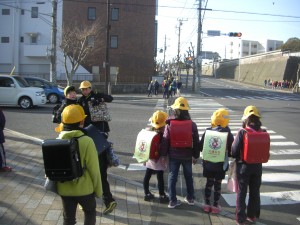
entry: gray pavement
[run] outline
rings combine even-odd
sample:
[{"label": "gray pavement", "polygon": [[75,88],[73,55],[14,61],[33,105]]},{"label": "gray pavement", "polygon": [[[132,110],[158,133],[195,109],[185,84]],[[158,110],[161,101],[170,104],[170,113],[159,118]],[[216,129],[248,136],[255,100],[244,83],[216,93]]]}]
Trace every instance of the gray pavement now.
[{"label": "gray pavement", "polygon": [[[54,193],[48,192],[43,189],[44,177],[44,171],[41,147],[41,140],[24,135],[20,133],[5,129],[6,142],[4,144],[7,154],[7,164],[13,168],[13,172],[0,173],[0,225],[40,225],[54,225],[62,224],[62,206],[60,197]],[[109,215],[102,215],[103,207],[102,199],[97,199],[97,224],[142,224],[165,225],[163,224],[182,225],[202,224],[205,225],[211,224],[218,225],[228,225],[235,224],[234,214],[224,211],[217,215],[208,214],[203,212],[201,208],[203,200],[203,196],[198,197],[195,206],[190,206],[185,203],[174,209],[168,209],[166,204],[160,204],[156,198],[153,202],[147,202],[143,200],[144,195],[141,183],[134,182],[123,177],[109,173],[109,180],[112,192],[118,204],[114,212]],[[77,209],[77,224],[83,224],[83,212]],[[195,182],[195,190],[201,189],[199,180]],[[153,193],[157,196],[157,188],[153,188]],[[183,196],[177,196],[183,201]]]}]

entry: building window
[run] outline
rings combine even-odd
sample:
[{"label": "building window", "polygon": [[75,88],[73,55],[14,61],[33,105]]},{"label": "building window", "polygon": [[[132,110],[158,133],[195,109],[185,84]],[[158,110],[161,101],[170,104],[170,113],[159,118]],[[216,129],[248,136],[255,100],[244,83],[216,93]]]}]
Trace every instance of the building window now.
[{"label": "building window", "polygon": [[10,9],[2,9],[2,15],[10,15]]},{"label": "building window", "polygon": [[37,36],[31,36],[30,39],[30,43],[33,44],[37,44]]},{"label": "building window", "polygon": [[24,15],[25,14],[25,10],[23,9],[21,9],[21,15]]},{"label": "building window", "polygon": [[1,43],[9,43],[9,37],[1,37]]},{"label": "building window", "polygon": [[118,48],[118,36],[114,35],[113,34],[110,38],[110,47],[113,48]]},{"label": "building window", "polygon": [[32,7],[31,10],[31,18],[38,18],[38,7]]},{"label": "building window", "polygon": [[23,43],[24,41],[24,37],[22,35],[20,38],[20,42]]},{"label": "building window", "polygon": [[93,48],[94,46],[95,40],[95,36],[91,35],[87,37],[87,43],[88,47],[89,47]]},{"label": "building window", "polygon": [[112,8],[111,13],[111,20],[114,21],[118,21],[119,19],[119,9],[117,8]]},{"label": "building window", "polygon": [[96,20],[96,8],[94,7],[89,7],[88,10],[88,20]]}]

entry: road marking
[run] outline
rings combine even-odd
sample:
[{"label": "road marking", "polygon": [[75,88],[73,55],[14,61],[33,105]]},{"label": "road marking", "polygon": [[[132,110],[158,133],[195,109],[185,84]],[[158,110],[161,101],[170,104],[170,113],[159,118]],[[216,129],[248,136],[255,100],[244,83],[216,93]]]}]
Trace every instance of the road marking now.
[{"label": "road marking", "polygon": [[271,142],[270,145],[273,146],[297,146],[298,144],[294,142]]},{"label": "road marking", "polygon": [[129,164],[129,165],[127,169],[129,171],[141,171],[146,170],[146,167],[141,163],[132,163],[134,164]]},{"label": "road marking", "polygon": [[300,149],[286,149],[282,150],[274,150],[270,151],[270,154],[273,155],[287,155],[300,154]]},{"label": "road marking", "polygon": [[300,164],[300,159],[284,159],[280,160],[270,160],[266,163],[263,164],[263,167],[267,167],[284,166],[288,167],[293,166],[299,166]]},{"label": "road marking", "polygon": [[[300,181],[300,172],[291,172],[289,173],[263,173],[262,176],[262,183],[269,182],[285,182],[296,181]],[[222,180],[222,183],[227,183],[228,178],[228,174],[227,176],[226,174],[225,179]]]},{"label": "road marking", "polygon": [[[294,204],[299,204],[300,202],[300,191],[283,191],[281,192],[266,192],[260,193],[261,205],[275,205]],[[236,206],[236,195],[235,193],[233,194],[222,194],[222,196],[225,200],[230,206]],[[248,202],[248,198],[249,196],[247,193],[246,202]]]}]

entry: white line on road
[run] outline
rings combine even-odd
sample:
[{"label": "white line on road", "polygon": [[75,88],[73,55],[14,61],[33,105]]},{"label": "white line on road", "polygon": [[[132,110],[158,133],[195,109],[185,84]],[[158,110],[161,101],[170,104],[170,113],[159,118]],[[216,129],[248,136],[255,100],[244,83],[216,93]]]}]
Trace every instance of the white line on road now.
[{"label": "white line on road", "polygon": [[[285,182],[296,181],[300,181],[300,172],[291,172],[289,173],[266,173],[262,174],[262,183],[269,182]],[[227,183],[228,177],[228,175],[226,175],[224,180],[222,180],[222,183]]]},{"label": "white line on road", "polygon": [[300,154],[300,149],[285,149],[283,150],[274,150],[270,151],[270,154],[273,155],[291,155],[296,154],[294,155],[299,154]]},{"label": "white line on road", "polygon": [[[275,205],[294,204],[299,204],[300,202],[300,191],[284,191],[282,192],[271,192],[261,193],[260,195],[261,201],[261,205]],[[236,204],[236,195],[235,193],[233,194],[222,194],[222,196],[225,200],[230,206],[235,206]],[[246,202],[248,202],[248,193],[247,195]]]}]

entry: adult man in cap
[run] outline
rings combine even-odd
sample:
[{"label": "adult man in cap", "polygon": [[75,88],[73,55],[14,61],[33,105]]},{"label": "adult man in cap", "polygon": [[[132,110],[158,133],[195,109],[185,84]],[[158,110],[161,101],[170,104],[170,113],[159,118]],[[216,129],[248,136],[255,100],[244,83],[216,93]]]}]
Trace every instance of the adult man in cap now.
[{"label": "adult man in cap", "polygon": [[[90,107],[99,105],[99,104],[107,102],[113,102],[113,96],[102,93],[95,93],[92,89],[92,84],[88,81],[82,81],[79,88],[83,94],[79,99],[79,103],[84,109],[85,113],[87,116],[84,123],[84,127],[88,127],[91,123],[96,127],[108,137],[108,132],[110,131],[108,121],[93,121],[91,116]],[[103,200],[106,207],[103,213],[108,214],[112,212],[116,208],[117,204],[115,200],[112,196],[112,194],[110,190],[110,186],[107,179],[108,159],[107,160],[106,150],[104,152],[98,155],[100,166],[101,177],[102,181],[103,195]]]}]

